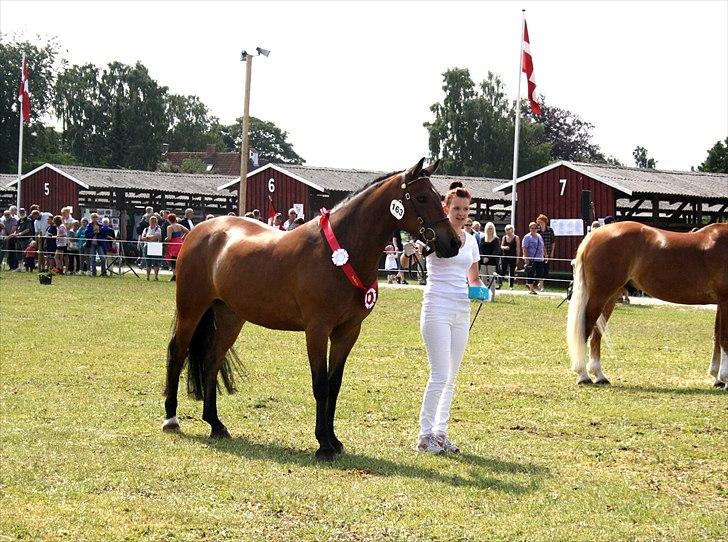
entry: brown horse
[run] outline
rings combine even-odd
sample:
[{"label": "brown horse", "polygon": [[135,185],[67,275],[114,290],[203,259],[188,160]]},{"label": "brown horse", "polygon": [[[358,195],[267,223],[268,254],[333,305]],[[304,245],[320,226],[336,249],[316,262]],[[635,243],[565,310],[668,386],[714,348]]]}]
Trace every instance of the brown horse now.
[{"label": "brown horse", "polygon": [[[315,435],[320,445],[315,457],[329,461],[344,450],[334,431],[334,415],[346,360],[359,335],[362,322],[369,314],[375,301],[379,259],[394,230],[402,229],[421,237],[443,258],[458,254],[460,243],[443,210],[441,198],[429,180],[438,163],[423,168],[424,158],[409,170],[391,174],[375,181],[337,206],[329,217],[320,217],[288,232],[279,231],[254,220],[235,217],[223,217],[203,222],[188,235],[177,260],[176,325],[168,348],[164,431],[179,431],[179,422],[176,415],[179,378],[184,364],[188,360],[188,393],[204,402],[202,418],[211,425],[211,437],[229,437],[228,431],[218,417],[216,403],[218,371],[228,391],[233,393],[232,360],[228,357],[245,321],[276,330],[305,331],[316,409]],[[327,232],[335,237],[340,247],[330,245]],[[357,287],[350,280],[351,272],[360,277]]]},{"label": "brown horse", "polygon": [[[600,349],[602,335],[622,288],[629,282],[655,298],[682,304],[717,304],[713,354],[709,372],[715,378],[715,387],[725,387],[728,382],[728,224],[712,224],[692,233],[677,233],[658,229],[634,222],[620,222],[597,229],[587,236],[579,246],[574,265],[574,289],[568,312],[567,339],[573,370],[578,373],[578,384],[592,384],[589,372],[595,377],[597,384],[610,384],[601,369]],[[588,372],[586,361],[586,342],[591,337]]]}]

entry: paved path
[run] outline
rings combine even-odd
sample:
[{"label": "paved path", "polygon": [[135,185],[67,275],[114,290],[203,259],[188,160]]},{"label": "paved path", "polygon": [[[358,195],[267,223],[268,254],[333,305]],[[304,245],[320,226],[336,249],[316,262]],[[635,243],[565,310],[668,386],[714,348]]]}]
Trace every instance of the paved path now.
[{"label": "paved path", "polygon": [[[685,305],[672,303],[649,297],[633,296],[629,298],[632,305],[651,306],[674,306],[681,307],[698,308],[710,310],[717,310],[717,305],[713,304],[705,305]],[[527,296],[537,298],[555,298],[561,300],[565,297],[565,293],[556,291],[552,292],[546,291],[534,296],[529,294],[528,290],[520,289],[511,290],[507,289],[496,290],[496,299],[500,296]],[[399,288],[424,289],[424,286],[416,284],[401,285],[395,284],[391,285],[380,281],[379,288]]]}]

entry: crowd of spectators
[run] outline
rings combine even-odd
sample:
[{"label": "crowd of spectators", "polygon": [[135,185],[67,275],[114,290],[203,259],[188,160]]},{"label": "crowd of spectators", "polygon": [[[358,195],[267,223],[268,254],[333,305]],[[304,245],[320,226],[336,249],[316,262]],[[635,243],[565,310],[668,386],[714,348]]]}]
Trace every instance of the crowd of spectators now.
[{"label": "crowd of spectators", "polygon": [[[147,270],[147,279],[159,280],[159,269],[172,270],[172,280],[175,280],[175,261],[185,237],[199,222],[193,209],[189,208],[180,213],[181,217],[166,210],[156,213],[151,205],[147,207],[134,231],[136,240],[120,240],[111,225],[109,217],[93,213],[80,219],[74,218],[72,207],[64,207],[58,215],[40,209],[39,205],[31,205],[28,211],[13,205],[3,212],[0,218],[0,271],[7,269],[13,272],[51,272],[55,274],[80,274],[107,276],[111,274],[111,263],[122,257],[134,259],[134,244],[139,255],[137,262],[141,268]],[[303,223],[302,219],[290,215],[290,220],[285,223],[285,229],[289,230]],[[120,243],[126,243],[128,248],[121,254]],[[203,220],[214,219],[215,215],[207,214]]]},{"label": "crowd of spectators", "polygon": [[[39,205],[32,205],[28,210],[12,206],[3,212],[0,222],[0,271],[7,267],[12,272],[34,271],[96,276],[100,270],[101,277],[110,274],[110,262],[118,256],[118,240],[108,218],[94,213],[79,220],[73,217],[71,207],[64,207],[58,215],[40,209]],[[476,239],[481,256],[481,273],[487,282],[493,277],[499,288],[505,279],[512,290],[521,263],[530,293],[544,292],[544,280],[549,276],[549,262],[554,256],[556,238],[547,217],[542,214],[529,224],[529,231],[521,237],[515,234],[513,226],[507,224],[503,237],[497,237],[495,225],[489,221],[482,230],[480,223],[469,218],[462,227]],[[176,258],[185,237],[199,222],[192,208],[185,209],[180,217],[166,210],[158,212],[148,205],[135,230],[138,256],[137,265],[146,271],[147,280],[159,280],[159,269],[172,270],[172,282],[176,277]],[[407,240],[400,237],[402,232],[395,232],[392,240],[385,250],[385,268],[390,283],[406,284],[405,271],[398,263]],[[305,220],[292,208],[287,211],[287,218],[280,212],[266,220],[257,209],[245,214],[246,218],[258,220],[282,231],[290,231],[303,224]],[[420,282],[424,283],[425,273],[422,247],[409,243],[416,253],[417,271]],[[215,215],[207,214],[203,220],[215,219]]]}]

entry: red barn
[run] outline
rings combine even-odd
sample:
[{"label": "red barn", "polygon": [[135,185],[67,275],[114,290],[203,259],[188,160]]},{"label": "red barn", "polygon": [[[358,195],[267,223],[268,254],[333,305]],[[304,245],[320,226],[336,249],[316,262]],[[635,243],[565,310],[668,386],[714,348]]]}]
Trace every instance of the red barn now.
[{"label": "red barn", "polygon": [[[669,171],[608,165],[561,161],[517,178],[516,233],[521,237],[528,232],[528,224],[542,213],[548,216],[557,234],[555,258],[569,260],[573,258],[582,239],[584,226],[590,227],[592,221],[612,215],[616,220],[635,220],[666,229],[686,231],[711,222],[726,220],[728,203],[728,175],[714,173]],[[582,217],[582,191],[589,191],[592,208],[587,216]],[[558,271],[570,271],[569,261],[563,261],[551,267]],[[510,194],[512,182],[508,181],[494,188]]]},{"label": "red barn", "polygon": [[[347,196],[388,172],[321,167],[287,164],[274,164],[270,163],[248,173],[247,179],[245,211],[259,209],[265,218],[270,198],[276,211],[286,214],[287,210],[300,204],[305,221],[314,218],[322,207],[332,208]],[[494,187],[504,181],[500,179],[432,175],[431,180],[436,189],[443,194],[447,191],[450,183],[457,178],[463,181],[473,196],[473,213],[476,218],[501,222],[507,210],[508,198],[501,192],[494,192]],[[231,191],[237,193],[239,186],[239,178],[222,184],[218,189]]]},{"label": "red barn", "polygon": [[52,165],[45,164],[23,175],[21,182],[21,204],[27,208],[32,204],[38,204],[42,210],[56,214],[60,214],[61,209],[66,206],[72,206],[74,210],[78,209],[79,193],[82,189],[89,190],[89,185]]}]

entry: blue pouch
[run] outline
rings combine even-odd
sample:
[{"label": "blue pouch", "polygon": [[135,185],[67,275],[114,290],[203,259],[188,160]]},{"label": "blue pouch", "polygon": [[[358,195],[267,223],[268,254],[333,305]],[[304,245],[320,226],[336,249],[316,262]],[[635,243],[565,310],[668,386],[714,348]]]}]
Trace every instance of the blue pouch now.
[{"label": "blue pouch", "polygon": [[486,287],[482,286],[468,286],[468,295],[469,299],[487,302],[491,300],[491,294],[490,290]]}]

